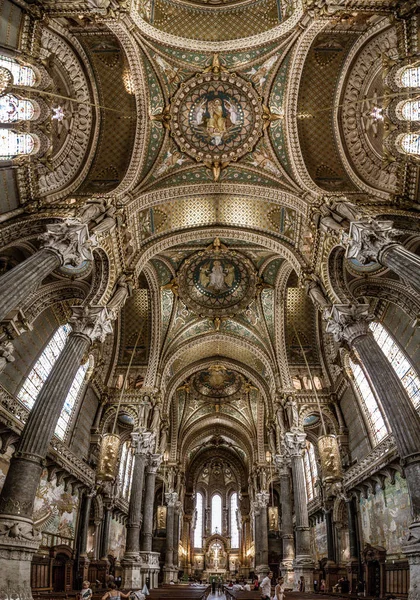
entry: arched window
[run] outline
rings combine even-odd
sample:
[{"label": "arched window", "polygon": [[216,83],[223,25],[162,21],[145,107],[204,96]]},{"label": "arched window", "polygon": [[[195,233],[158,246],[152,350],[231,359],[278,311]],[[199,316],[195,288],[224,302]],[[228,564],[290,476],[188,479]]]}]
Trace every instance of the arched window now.
[{"label": "arched window", "polygon": [[239,548],[239,532],[237,518],[238,500],[238,496],[236,492],[231,494],[230,511],[230,524],[231,546],[233,548]]},{"label": "arched window", "polygon": [[400,77],[401,85],[403,87],[420,87],[420,66],[412,67],[414,66],[409,66],[403,70]]},{"label": "arched window", "polygon": [[399,378],[409,397],[416,409],[420,409],[420,379],[416,371],[387,330],[378,322],[370,323],[370,328],[378,344]]},{"label": "arched window", "polygon": [[25,133],[18,133],[9,129],[0,129],[0,160],[7,160],[19,155],[28,155],[34,150],[35,144],[34,138],[31,134]]},{"label": "arched window", "polygon": [[411,121],[420,121],[420,99],[416,99],[414,100],[409,100],[402,103],[401,108],[401,113],[404,120]]},{"label": "arched window", "polygon": [[308,501],[312,500],[318,493],[318,491],[315,485],[318,475],[314,446],[311,442],[307,441],[304,456],[305,477],[306,483],[306,488]]},{"label": "arched window", "polygon": [[[67,338],[71,331],[71,326],[67,324],[58,328],[46,346],[30,372],[18,393],[18,399],[31,410],[39,393],[48,377],[66,342]],[[88,367],[90,361],[86,361],[86,363],[80,366],[77,372],[67,396],[60,416],[56,426],[55,435],[62,440],[64,439],[78,398],[83,384]]]},{"label": "arched window", "polygon": [[131,445],[130,441],[126,441],[123,445],[121,451],[120,463],[119,468],[119,490],[120,496],[124,499],[129,500],[130,496],[132,481],[134,459],[133,458],[133,454],[131,450]]},{"label": "arched window", "polygon": [[0,98],[0,123],[10,123],[25,120],[30,120],[34,117],[35,111],[33,103],[29,100],[21,99],[12,94],[6,94]]},{"label": "arched window", "polygon": [[406,154],[416,155],[420,155],[420,133],[407,133],[402,135],[397,138],[402,149]]},{"label": "arched window", "polygon": [[194,548],[202,548],[203,526],[203,496],[199,491],[196,495],[196,520],[194,534]]},{"label": "arched window", "polygon": [[34,70],[30,67],[22,65],[15,60],[4,55],[0,55],[0,66],[8,70],[12,73],[13,79],[13,84],[17,86],[26,86],[30,87],[34,86],[36,78]]},{"label": "arched window", "polygon": [[374,393],[369,383],[361,366],[355,363],[350,358],[349,362],[353,375],[354,385],[361,401],[362,407],[367,420],[375,443],[377,444],[388,435],[388,431]]},{"label": "arched window", "polygon": [[211,533],[217,533],[222,534],[222,497],[218,494],[214,494],[212,498],[211,509]]}]

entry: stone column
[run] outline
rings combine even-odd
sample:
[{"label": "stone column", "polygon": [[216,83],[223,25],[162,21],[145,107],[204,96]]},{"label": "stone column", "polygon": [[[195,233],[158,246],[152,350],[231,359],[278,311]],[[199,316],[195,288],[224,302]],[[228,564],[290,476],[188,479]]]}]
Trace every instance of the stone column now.
[{"label": "stone column", "polygon": [[327,591],[331,591],[333,586],[337,583],[338,578],[337,574],[338,570],[335,560],[335,547],[332,516],[332,507],[331,502],[325,502],[324,511],[324,516],[326,524],[327,540],[327,552],[326,575],[326,587]]},{"label": "stone column", "polygon": [[110,533],[110,529],[112,514],[112,506],[107,504],[104,508],[104,518],[102,531],[101,548],[100,552],[101,560],[108,560],[109,539]]},{"label": "stone column", "polygon": [[30,584],[30,563],[33,553],[38,547],[41,535],[33,528],[32,516],[33,505],[49,445],[66,398],[82,359],[89,346],[96,340],[103,341],[112,328],[106,308],[102,307],[73,307],[73,315],[70,320],[74,330],[69,336],[64,348],[53,367],[24,426],[18,447],[12,458],[0,498],[0,571],[3,575],[0,589],[9,595],[15,595],[16,599],[31,597]]},{"label": "stone column", "polygon": [[175,506],[178,501],[178,494],[172,491],[165,494],[165,497],[167,505],[166,539],[166,547],[164,573],[164,583],[170,583],[171,580],[175,580],[177,571],[173,563],[174,561],[174,528]]},{"label": "stone column", "polygon": [[397,243],[394,239],[397,233],[393,228],[393,221],[365,221],[356,221],[351,223],[349,234],[350,238],[347,249],[347,257],[356,259],[363,264],[371,262],[377,262],[391,269],[399,276],[411,284],[418,289],[420,289],[420,257],[409,251],[401,244]]},{"label": "stone column", "polygon": [[369,313],[369,305],[358,304],[354,305],[335,305],[330,313],[326,331],[331,332],[337,342],[344,342],[355,349],[363,364],[378,395],[391,428],[404,469],[411,499],[412,519],[404,551],[410,563],[410,587],[409,598],[419,600],[420,578],[420,418],[394,370],[378,345],[369,327],[369,323],[373,318]]},{"label": "stone column", "polygon": [[89,520],[92,500],[94,493],[88,491],[84,497],[81,513],[81,519],[79,533],[79,572],[83,580],[87,579],[88,573],[88,569],[90,561],[87,556],[87,544],[89,525]]},{"label": "stone column", "polygon": [[347,568],[348,578],[350,582],[350,592],[357,593],[357,585],[359,578],[358,565],[359,567],[359,557],[358,544],[357,531],[356,516],[353,497],[345,499],[346,503],[348,519],[349,543],[350,556]]},{"label": "stone column", "polygon": [[281,573],[285,580],[285,584],[294,584],[294,576],[293,565],[295,557],[294,537],[293,532],[292,499],[292,494],[290,476],[290,461],[281,455],[276,455],[275,460],[279,472],[280,482],[281,525],[282,535],[283,560],[280,565]]},{"label": "stone column", "polygon": [[180,516],[182,511],[182,507],[181,502],[178,501],[174,508],[174,544],[173,561],[174,567],[176,571],[176,580],[178,579],[179,563],[179,552],[180,530]]},{"label": "stone column", "polygon": [[269,493],[264,491],[263,491],[256,494],[256,501],[259,511],[258,527],[259,531],[258,533],[259,547],[259,563],[256,562],[256,566],[255,571],[261,576],[269,571],[268,558],[268,527],[267,508],[269,500]]},{"label": "stone column", "polygon": [[141,586],[141,577],[140,570],[141,564],[139,559],[140,545],[140,530],[142,519],[142,504],[143,494],[144,474],[149,454],[153,451],[155,444],[155,434],[148,431],[136,432],[132,434],[132,444],[135,454],[127,526],[126,547],[124,557],[122,561],[123,569],[123,587],[129,589],[139,589]]},{"label": "stone column", "polygon": [[149,458],[149,463],[147,466],[145,494],[144,508],[142,530],[142,537],[141,550],[149,552],[152,551],[154,506],[155,496],[155,484],[157,471],[162,461],[162,455],[158,454],[152,454]]},{"label": "stone column", "polygon": [[294,572],[297,579],[304,575],[306,585],[306,589],[313,589],[313,573],[314,565],[310,549],[310,533],[304,470],[303,455],[306,445],[306,434],[299,431],[285,433],[286,447],[291,460],[294,497],[294,502],[296,526],[296,556],[294,562]]},{"label": "stone column", "polygon": [[47,231],[39,237],[42,241],[43,249],[33,255],[0,277],[0,321],[4,319],[11,310],[21,305],[22,301],[35,291],[46,277],[59,266],[78,266],[85,260],[92,260],[92,247],[95,243],[94,238],[89,237],[88,227],[74,219],[68,219],[61,222],[47,225]]},{"label": "stone column", "polygon": [[253,522],[254,544],[254,568],[261,563],[261,551],[260,528],[260,518],[261,510],[259,505],[257,501],[252,501],[253,515]]}]

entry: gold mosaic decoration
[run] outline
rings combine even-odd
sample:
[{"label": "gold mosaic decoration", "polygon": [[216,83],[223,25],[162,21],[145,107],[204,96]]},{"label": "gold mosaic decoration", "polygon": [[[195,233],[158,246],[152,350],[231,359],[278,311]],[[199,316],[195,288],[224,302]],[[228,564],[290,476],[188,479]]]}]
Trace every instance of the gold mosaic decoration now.
[{"label": "gold mosaic decoration", "polygon": [[253,265],[246,257],[221,245],[220,241],[216,239],[212,247],[195,254],[184,262],[178,274],[178,293],[184,304],[195,313],[213,318],[228,316],[243,312],[255,296],[257,279]]},{"label": "gold mosaic decoration", "polygon": [[203,396],[220,399],[229,397],[235,394],[241,388],[242,380],[238,373],[227,369],[227,368],[220,364],[216,364],[211,366],[206,370],[201,371],[194,376],[193,380],[193,384],[196,391]]}]

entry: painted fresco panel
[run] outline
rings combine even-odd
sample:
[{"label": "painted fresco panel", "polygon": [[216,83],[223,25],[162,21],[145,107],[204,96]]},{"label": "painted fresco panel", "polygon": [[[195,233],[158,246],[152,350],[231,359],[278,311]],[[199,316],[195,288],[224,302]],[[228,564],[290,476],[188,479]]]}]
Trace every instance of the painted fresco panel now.
[{"label": "painted fresco panel", "polygon": [[360,497],[360,507],[363,541],[374,546],[381,546],[387,549],[388,554],[401,554],[401,541],[407,534],[411,519],[410,512],[410,504],[406,482],[397,474],[394,486],[387,479],[384,491],[377,486],[375,495],[370,494],[367,499]]},{"label": "painted fresco panel", "polygon": [[326,522],[322,521],[311,528],[311,539],[312,553],[315,558],[315,561],[319,561],[327,556],[327,537]]},{"label": "painted fresco panel", "polygon": [[126,530],[125,525],[112,518],[110,528],[110,538],[109,553],[114,556],[116,560],[121,560],[124,554],[125,548]]}]

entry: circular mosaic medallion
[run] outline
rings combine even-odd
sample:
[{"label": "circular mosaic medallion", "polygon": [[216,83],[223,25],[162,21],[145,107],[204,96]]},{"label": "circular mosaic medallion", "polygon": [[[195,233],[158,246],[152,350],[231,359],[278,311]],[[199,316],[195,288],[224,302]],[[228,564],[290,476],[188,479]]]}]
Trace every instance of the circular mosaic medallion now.
[{"label": "circular mosaic medallion", "polygon": [[198,161],[229,161],[236,160],[252,150],[262,133],[262,103],[257,93],[250,84],[236,74],[224,73],[207,73],[195,76],[180,87],[174,96],[171,106],[171,129],[175,140],[181,150]]},{"label": "circular mosaic medallion", "polygon": [[256,276],[252,263],[247,259],[235,251],[215,250],[207,250],[198,253],[183,263],[178,275],[179,293],[182,300],[190,309],[199,314],[213,318],[231,315],[244,311],[255,296],[256,288]]},{"label": "circular mosaic medallion", "polygon": [[228,370],[221,365],[213,365],[207,370],[201,371],[194,376],[194,386],[197,392],[206,397],[221,398],[231,396],[237,392],[241,387],[242,381],[240,377],[236,372]]}]

